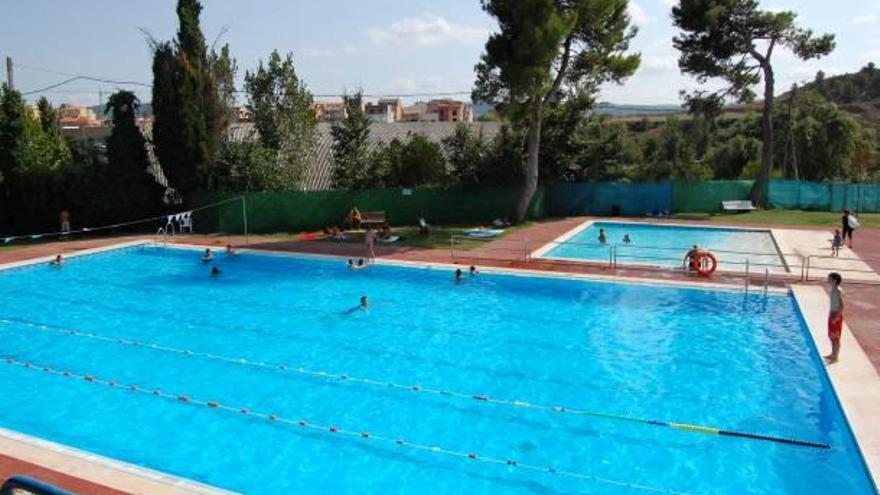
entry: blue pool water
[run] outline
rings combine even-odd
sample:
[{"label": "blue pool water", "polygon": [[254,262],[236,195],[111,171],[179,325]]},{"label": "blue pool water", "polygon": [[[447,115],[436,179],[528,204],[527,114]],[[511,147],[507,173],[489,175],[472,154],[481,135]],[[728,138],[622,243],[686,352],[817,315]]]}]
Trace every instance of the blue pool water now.
[{"label": "blue pool water", "polygon": [[[599,229],[604,229],[608,244],[617,246],[617,257],[620,264],[631,263],[670,266],[681,266],[685,253],[695,244],[714,253],[719,261],[720,269],[743,270],[747,259],[754,270],[761,271],[766,267],[773,271],[785,271],[786,267],[770,232],[766,230],[759,230],[638,223],[614,222],[595,222],[546,252],[541,257],[587,260],[605,262],[609,260],[609,247],[598,243]],[[626,245],[622,239],[628,233],[632,243]]]},{"label": "blue pool water", "polygon": [[[0,272],[0,355],[53,368],[345,429],[541,466],[583,474],[580,478],[484,462],[272,422],[11,365],[0,360],[0,426],[113,458],[241,492],[257,494],[389,493],[554,494],[870,494],[873,485],[791,298],[714,291],[489,274],[455,283],[447,270],[382,266],[351,272],[340,261],[248,254],[215,260],[223,275],[212,279],[195,251],[143,246],[72,259],[62,269],[42,265]],[[405,384],[516,400],[797,438],[832,445],[826,450],[688,432],[660,427],[317,377],[154,349],[147,344]],[[102,336],[141,341],[138,347],[53,331],[72,328]],[[346,313],[364,293],[370,297],[370,311]]]}]

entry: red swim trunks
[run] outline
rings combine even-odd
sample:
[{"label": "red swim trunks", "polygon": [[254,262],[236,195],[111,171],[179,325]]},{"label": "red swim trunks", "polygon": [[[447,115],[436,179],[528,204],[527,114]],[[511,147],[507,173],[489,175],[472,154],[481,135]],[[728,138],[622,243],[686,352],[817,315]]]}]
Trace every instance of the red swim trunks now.
[{"label": "red swim trunks", "polygon": [[828,323],[828,337],[833,341],[839,341],[841,337],[843,321],[843,316],[842,312],[838,312],[829,314]]}]

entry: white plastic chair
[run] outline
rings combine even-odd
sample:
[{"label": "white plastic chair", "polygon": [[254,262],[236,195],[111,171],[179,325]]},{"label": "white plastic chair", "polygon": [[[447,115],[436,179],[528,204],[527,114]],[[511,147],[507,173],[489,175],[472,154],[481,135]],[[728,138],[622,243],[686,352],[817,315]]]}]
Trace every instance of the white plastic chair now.
[{"label": "white plastic chair", "polygon": [[185,213],[181,218],[179,222],[179,230],[178,228],[179,233],[183,234],[187,228],[191,234],[193,231],[193,223],[191,213]]}]

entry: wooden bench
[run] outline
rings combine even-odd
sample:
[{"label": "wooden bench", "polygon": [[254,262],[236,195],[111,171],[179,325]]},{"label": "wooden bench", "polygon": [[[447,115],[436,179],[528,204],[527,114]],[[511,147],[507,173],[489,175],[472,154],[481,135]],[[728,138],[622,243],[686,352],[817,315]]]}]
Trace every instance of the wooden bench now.
[{"label": "wooden bench", "polygon": [[722,207],[724,211],[751,211],[757,208],[748,200],[731,200],[729,201],[722,201]]},{"label": "wooden bench", "polygon": [[362,216],[361,225],[368,226],[378,226],[386,223],[386,216],[385,211],[370,211],[368,212],[364,212]]}]

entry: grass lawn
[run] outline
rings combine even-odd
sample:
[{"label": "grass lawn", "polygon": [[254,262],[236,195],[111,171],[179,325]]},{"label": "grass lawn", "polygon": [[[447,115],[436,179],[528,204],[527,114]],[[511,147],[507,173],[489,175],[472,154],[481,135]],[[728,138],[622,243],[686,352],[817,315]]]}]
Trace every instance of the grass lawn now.
[{"label": "grass lawn", "polygon": [[[674,219],[693,221],[704,221],[716,223],[733,224],[743,223],[748,224],[771,224],[801,226],[819,226],[833,228],[841,226],[841,213],[837,212],[804,211],[794,210],[757,210],[752,212],[742,213],[719,213],[715,214],[693,213],[684,213],[673,215]],[[858,216],[862,228],[880,228],[880,213],[863,213]]]}]

